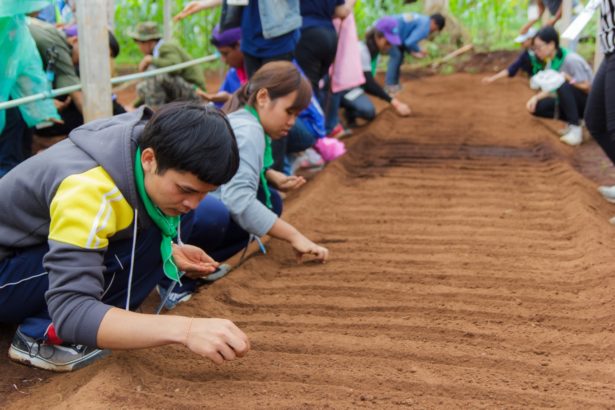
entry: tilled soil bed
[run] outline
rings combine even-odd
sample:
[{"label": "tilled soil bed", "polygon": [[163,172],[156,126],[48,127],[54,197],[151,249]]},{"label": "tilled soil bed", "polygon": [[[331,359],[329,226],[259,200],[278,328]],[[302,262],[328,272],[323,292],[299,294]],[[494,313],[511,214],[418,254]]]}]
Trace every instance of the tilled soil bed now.
[{"label": "tilled soil bed", "polygon": [[[615,406],[615,228],[607,222],[615,211],[596,191],[597,183],[615,183],[615,171],[593,141],[575,149],[561,144],[553,131],[559,124],[530,117],[523,108],[531,92],[520,78],[483,87],[479,75],[457,75],[421,78],[406,84],[402,97],[410,102],[414,114],[405,120],[386,110],[368,127],[348,140],[349,153],[323,170],[286,203],[285,218],[331,250],[331,261],[323,265],[309,262],[297,265],[289,245],[270,240],[268,255],[253,256],[229,276],[203,290],[176,311],[182,315],[232,318],[251,338],[253,350],[243,359],[217,367],[180,346],[121,352],[73,374],[52,375],[0,360],[0,406],[15,409],[98,408],[178,409],[199,408],[524,408],[555,407],[582,408]],[[2,342],[8,348],[12,329],[2,328]]]}]

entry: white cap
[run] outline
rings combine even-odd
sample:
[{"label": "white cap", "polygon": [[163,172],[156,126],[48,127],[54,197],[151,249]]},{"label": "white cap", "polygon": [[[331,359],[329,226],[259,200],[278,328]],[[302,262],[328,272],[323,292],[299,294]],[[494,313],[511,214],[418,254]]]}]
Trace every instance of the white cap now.
[{"label": "white cap", "polygon": [[537,33],[536,29],[532,28],[531,28],[524,34],[522,34],[518,36],[514,39],[514,42],[518,43],[522,43],[529,39],[534,37]]}]

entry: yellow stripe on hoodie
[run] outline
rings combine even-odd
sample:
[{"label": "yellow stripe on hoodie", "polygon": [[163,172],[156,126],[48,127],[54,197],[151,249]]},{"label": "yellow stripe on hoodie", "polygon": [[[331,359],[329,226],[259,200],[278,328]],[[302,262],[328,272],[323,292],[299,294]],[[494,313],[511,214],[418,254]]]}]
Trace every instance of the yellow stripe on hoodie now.
[{"label": "yellow stripe on hoodie", "polygon": [[109,242],[108,238],[118,232],[130,226],[133,220],[133,210],[109,175],[102,167],[98,166],[83,173],[72,175],[64,179],[60,184],[50,206],[50,220],[49,239],[87,249],[99,249],[106,248]]}]

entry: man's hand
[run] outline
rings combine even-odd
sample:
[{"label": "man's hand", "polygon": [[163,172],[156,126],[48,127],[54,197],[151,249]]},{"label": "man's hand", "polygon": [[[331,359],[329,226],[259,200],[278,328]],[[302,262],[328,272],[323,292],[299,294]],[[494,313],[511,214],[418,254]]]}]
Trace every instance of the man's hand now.
[{"label": "man's hand", "polygon": [[411,52],[411,55],[416,58],[421,59],[427,56],[427,53],[424,51],[415,51]]},{"label": "man's hand", "polygon": [[176,22],[177,22],[205,8],[206,8],[205,2],[201,1],[192,1],[187,4],[182,11],[172,18]]},{"label": "man's hand", "polygon": [[153,57],[152,55],[145,55],[141,61],[138,66],[138,71],[140,72],[144,72],[149,66],[152,63]]},{"label": "man's hand", "polygon": [[189,245],[181,245],[173,244],[173,258],[179,270],[185,272],[187,277],[194,279],[209,275],[214,272],[219,265],[219,263],[215,261],[201,249],[195,246]]},{"label": "man's hand", "polygon": [[288,176],[276,170],[269,169],[266,174],[267,180],[272,183],[275,188],[283,192],[287,192],[292,190],[297,189],[305,184],[306,182],[305,178],[297,176]]},{"label": "man's hand", "polygon": [[211,360],[215,363],[220,365],[226,361],[230,361],[243,356],[250,350],[250,343],[248,338],[233,322],[223,319],[218,319],[192,318],[188,323],[186,330],[186,338],[184,343],[190,350]]}]

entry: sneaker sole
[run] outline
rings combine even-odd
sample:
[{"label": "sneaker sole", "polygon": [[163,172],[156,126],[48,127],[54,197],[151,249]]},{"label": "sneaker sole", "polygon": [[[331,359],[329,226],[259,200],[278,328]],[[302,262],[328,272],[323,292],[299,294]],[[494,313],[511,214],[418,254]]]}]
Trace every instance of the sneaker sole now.
[{"label": "sneaker sole", "polygon": [[28,352],[11,345],[8,353],[11,360],[29,366],[55,372],[68,372],[82,368],[98,360],[110,355],[111,351],[106,349],[93,351],[89,354],[71,362],[61,365],[37,356],[32,357]]}]

